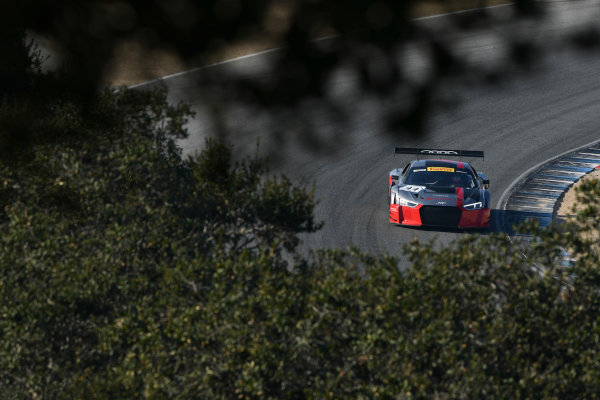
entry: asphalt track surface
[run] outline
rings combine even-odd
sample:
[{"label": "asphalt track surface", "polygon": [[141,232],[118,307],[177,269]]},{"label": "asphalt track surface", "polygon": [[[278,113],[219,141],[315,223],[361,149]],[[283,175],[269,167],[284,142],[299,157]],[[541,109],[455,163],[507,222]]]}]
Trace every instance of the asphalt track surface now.
[{"label": "asphalt track surface", "polygon": [[[171,100],[190,102],[198,114],[190,124],[190,137],[180,143],[187,155],[202,148],[205,138],[218,128],[210,118],[216,103],[227,103],[226,109],[219,108],[223,121],[235,134],[228,137],[239,153],[252,154],[258,136],[264,151],[277,153],[275,172],[283,172],[297,181],[302,177],[316,184],[316,195],[320,202],[316,209],[316,218],[326,223],[321,231],[304,237],[304,249],[327,247],[346,248],[349,244],[373,253],[384,252],[400,256],[402,246],[416,237],[422,241],[434,239],[443,246],[465,233],[457,230],[408,228],[393,226],[388,222],[387,175],[391,169],[405,165],[411,158],[393,156],[393,146],[421,146],[485,151],[485,160],[474,160],[474,166],[489,175],[494,208],[504,192],[524,171],[563,152],[600,139],[600,51],[589,52],[555,48],[561,37],[594,21],[600,21],[599,1],[555,1],[550,4],[551,11],[544,24],[525,22],[493,31],[474,31],[458,35],[455,40],[458,49],[473,64],[494,65],[502,51],[502,36],[517,31],[553,48],[528,72],[521,72],[500,86],[463,83],[449,84],[444,90],[447,95],[457,99],[457,107],[436,109],[430,116],[427,135],[417,140],[390,136],[381,120],[380,105],[354,89],[356,78],[343,72],[334,80],[331,89],[347,100],[350,118],[345,124],[344,141],[338,143],[331,131],[340,128],[320,113],[318,106],[305,105],[301,111],[328,141],[328,134],[333,138],[327,151],[318,153],[306,149],[298,138],[283,142],[262,134],[283,118],[244,108],[216,87],[206,89],[207,76],[223,70],[250,79],[265,79],[270,72],[265,67],[276,50],[161,79],[142,86],[166,85]],[[419,56],[419,46],[415,45],[413,53],[406,55],[409,67],[417,80],[428,69]],[[443,26],[446,15],[418,22]],[[496,12],[506,12],[507,7],[498,7]],[[500,211],[492,210],[493,222]],[[491,231],[499,229],[494,222]]]}]

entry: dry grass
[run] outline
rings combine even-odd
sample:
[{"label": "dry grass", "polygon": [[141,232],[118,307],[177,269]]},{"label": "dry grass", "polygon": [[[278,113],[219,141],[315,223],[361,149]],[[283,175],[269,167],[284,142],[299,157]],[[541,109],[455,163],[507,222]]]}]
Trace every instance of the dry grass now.
[{"label": "dry grass", "polygon": [[[576,188],[580,186],[584,181],[594,179],[600,179],[600,169],[596,169],[596,170],[582,178],[567,190],[559,200],[555,209],[554,216],[554,220],[560,223],[575,222],[575,226],[580,226],[576,221],[575,216],[576,212],[581,208],[581,204],[577,202],[576,195]],[[583,233],[583,238],[590,241],[590,246],[587,250],[588,253],[593,252],[600,254],[600,233],[596,229]],[[571,250],[566,250],[571,254],[575,254],[575,252]]]},{"label": "dry grass", "polygon": [[555,218],[561,221],[566,221],[573,216],[576,212],[578,205],[576,198],[576,188],[580,186],[583,181],[591,179],[600,179],[600,169],[598,169],[585,176],[573,185],[567,190],[559,200],[555,209]]}]

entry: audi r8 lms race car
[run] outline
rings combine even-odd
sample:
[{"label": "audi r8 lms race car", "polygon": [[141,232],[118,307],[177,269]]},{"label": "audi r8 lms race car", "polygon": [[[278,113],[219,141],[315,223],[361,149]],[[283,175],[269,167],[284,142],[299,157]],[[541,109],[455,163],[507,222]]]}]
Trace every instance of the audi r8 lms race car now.
[{"label": "audi r8 lms race car", "polygon": [[[395,154],[417,154],[417,159],[409,163],[405,167],[392,170],[389,175],[390,223],[395,224],[413,226],[431,226],[461,228],[487,228],[490,223],[490,201],[489,180],[485,174],[476,172],[475,168],[467,162],[450,160],[444,158],[451,157],[469,158],[476,157],[484,157],[483,151],[447,150],[404,148],[395,147]],[[418,156],[441,156],[445,159],[418,159]]]}]

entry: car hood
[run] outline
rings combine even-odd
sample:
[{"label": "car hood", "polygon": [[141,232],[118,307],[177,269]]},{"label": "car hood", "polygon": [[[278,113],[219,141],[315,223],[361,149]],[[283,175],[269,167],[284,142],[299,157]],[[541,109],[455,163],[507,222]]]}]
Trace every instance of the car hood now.
[{"label": "car hood", "polygon": [[466,204],[474,202],[480,201],[480,188],[470,188],[470,189],[450,187],[430,187],[414,185],[398,185],[398,192],[399,196],[411,201],[426,205],[451,206],[455,206],[460,203]]}]

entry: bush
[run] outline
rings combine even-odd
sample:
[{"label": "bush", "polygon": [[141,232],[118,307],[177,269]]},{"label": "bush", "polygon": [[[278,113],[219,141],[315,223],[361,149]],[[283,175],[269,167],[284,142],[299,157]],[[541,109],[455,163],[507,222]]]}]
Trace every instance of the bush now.
[{"label": "bush", "polygon": [[[0,163],[0,193],[4,206],[0,215],[0,391],[5,399],[52,398],[121,399],[272,398],[593,398],[599,391],[597,336],[599,331],[598,245],[577,230],[536,232],[541,238],[527,260],[501,236],[467,237],[445,248],[414,242],[405,248],[414,266],[401,271],[395,258],[331,249],[304,256],[296,253],[297,233],[314,231],[321,225],[313,220],[313,193],[283,177],[270,177],[263,161],[256,158],[232,165],[230,147],[212,139],[197,158],[182,160],[172,138],[184,136],[188,107],[167,105],[164,92],[104,92],[85,114],[66,99],[49,105],[53,111],[37,125],[66,133],[24,149],[8,163]],[[588,206],[579,223],[597,232],[599,184],[585,185],[582,200]],[[579,262],[567,270],[556,262],[561,248],[569,248]],[[548,267],[544,275],[531,267],[536,261]]]}]

